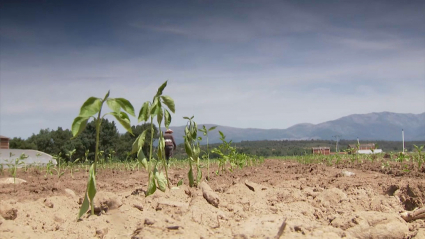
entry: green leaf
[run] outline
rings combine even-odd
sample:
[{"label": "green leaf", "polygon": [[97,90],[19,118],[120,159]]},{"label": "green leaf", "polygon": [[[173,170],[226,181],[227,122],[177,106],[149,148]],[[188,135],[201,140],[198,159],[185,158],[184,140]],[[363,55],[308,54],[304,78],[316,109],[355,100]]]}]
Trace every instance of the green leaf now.
[{"label": "green leaf", "polygon": [[188,173],[189,185],[191,187],[195,186],[194,185],[194,178],[193,173],[192,166],[190,166],[190,169]]},{"label": "green leaf", "polygon": [[138,120],[139,122],[143,121],[147,121],[148,120],[150,116],[150,112],[149,107],[150,109],[150,103],[149,101],[145,101],[139,113]]},{"label": "green leaf", "polygon": [[79,116],[75,118],[72,124],[71,130],[72,130],[73,137],[70,139],[73,139],[77,137],[85,128],[89,119],[89,117],[83,117]]},{"label": "green leaf", "polygon": [[89,193],[87,193],[90,200],[92,202],[96,194],[96,185],[94,169],[94,164],[91,165],[89,172],[89,182],[87,192]]},{"label": "green leaf", "polygon": [[163,119],[164,112],[163,114],[162,108],[159,108],[157,116],[157,121],[159,126],[160,126]]},{"label": "green leaf", "polygon": [[156,97],[162,95],[164,89],[167,85],[167,81],[165,81],[158,89],[156,96]]},{"label": "green leaf", "polygon": [[161,134],[158,140],[159,149],[160,148],[165,148],[165,140],[162,134],[162,131]]},{"label": "green leaf", "polygon": [[189,117],[183,117],[183,119],[185,119],[189,120]]},{"label": "green leaf", "polygon": [[171,112],[175,113],[175,105],[174,101],[171,97],[167,96],[161,96],[161,100],[162,99],[164,104],[171,110]]},{"label": "green leaf", "polygon": [[95,97],[91,97],[85,101],[80,109],[80,111],[79,116],[84,117],[89,117],[99,112],[101,108],[101,105],[102,103],[100,99]]},{"label": "green leaf", "polygon": [[132,146],[132,152],[131,150],[130,154],[133,154],[139,151],[139,147],[140,148],[138,143],[141,136],[140,134],[133,143]]},{"label": "green leaf", "polygon": [[198,173],[197,178],[197,182],[200,182],[202,179],[202,169],[201,171],[198,165]]},{"label": "green leaf", "polygon": [[209,128],[208,131],[211,131],[217,128],[217,126],[213,126]]},{"label": "green leaf", "polygon": [[118,112],[120,113],[114,112],[112,112],[108,114],[110,114],[114,116],[117,120],[129,133],[133,134],[132,131],[131,127],[131,123],[128,114],[124,112]]},{"label": "green leaf", "polygon": [[194,127],[192,127],[191,137],[192,139],[196,139],[197,137],[197,125],[195,121],[194,123]]},{"label": "green leaf", "polygon": [[156,190],[156,187],[155,178],[153,174],[153,172],[150,172],[149,180],[148,185],[147,191],[146,191],[145,195],[146,197],[153,194]]},{"label": "green leaf", "polygon": [[119,113],[121,109],[121,108],[120,104],[115,100],[117,99],[111,98],[110,98],[106,100],[108,107],[113,111],[117,113]]},{"label": "green leaf", "polygon": [[189,132],[189,128],[187,125],[185,128],[185,137],[187,137],[188,141],[191,141],[192,140],[190,130]]},{"label": "green leaf", "polygon": [[89,207],[89,197],[91,202],[93,199],[96,193],[95,183],[95,179],[94,164],[92,164],[89,171],[89,178],[87,186],[84,200],[80,209],[80,211],[78,215],[78,219],[81,218],[82,215],[88,211]]},{"label": "green leaf", "polygon": [[151,116],[155,114],[153,113],[155,113],[158,102],[158,98],[155,97],[153,100],[153,101],[150,108],[150,112]]},{"label": "green leaf", "polygon": [[177,187],[181,186],[183,183],[183,179],[180,179],[178,183],[177,182]]},{"label": "green leaf", "polygon": [[161,160],[163,157],[163,150],[165,149],[161,148],[158,148],[157,151],[158,160]]},{"label": "green leaf", "polygon": [[138,160],[143,160],[141,159],[145,158],[145,155],[144,155],[142,147],[140,147],[138,151],[137,156]]},{"label": "green leaf", "polygon": [[193,148],[192,155],[193,158],[198,158],[200,153],[200,147],[195,145]]},{"label": "green leaf", "polygon": [[124,111],[135,117],[134,108],[132,105],[127,99],[123,98],[117,98],[115,99],[117,103],[121,106]]},{"label": "green leaf", "polygon": [[166,190],[166,186],[167,184],[166,179],[163,173],[161,172],[156,171],[155,173],[155,177],[157,181],[158,187],[161,191],[165,192]]},{"label": "green leaf", "polygon": [[159,100],[157,99],[159,98],[155,98],[150,110],[151,117],[152,116],[156,116],[161,110],[162,112],[161,105],[161,104]]},{"label": "green leaf", "polygon": [[157,151],[158,159],[162,159],[164,154],[165,142],[165,141],[162,135],[161,135],[158,142],[158,146]]},{"label": "green leaf", "polygon": [[189,158],[192,157],[192,151],[189,141],[186,139],[184,143],[185,145],[185,150]]},{"label": "green leaf", "polygon": [[109,97],[110,93],[110,91],[108,91],[103,100],[104,101]]},{"label": "green leaf", "polygon": [[139,137],[138,146],[139,149],[143,149],[142,148],[145,143],[146,139],[147,130],[144,130],[140,135]]},{"label": "green leaf", "polygon": [[201,129],[197,129],[201,132],[203,132],[203,135],[206,136],[208,131],[207,130],[204,124],[202,129],[200,128]]},{"label": "green leaf", "polygon": [[143,158],[141,161],[141,165],[146,169],[148,169],[148,163],[146,158]]},{"label": "green leaf", "polygon": [[87,195],[87,191],[85,194],[85,197],[81,206],[80,210],[78,214],[77,219],[79,219],[88,211],[89,207],[89,201]]},{"label": "green leaf", "polygon": [[171,115],[168,110],[165,110],[164,113],[165,113],[164,116],[164,121],[166,122],[164,122],[166,129],[168,129],[172,119]]}]

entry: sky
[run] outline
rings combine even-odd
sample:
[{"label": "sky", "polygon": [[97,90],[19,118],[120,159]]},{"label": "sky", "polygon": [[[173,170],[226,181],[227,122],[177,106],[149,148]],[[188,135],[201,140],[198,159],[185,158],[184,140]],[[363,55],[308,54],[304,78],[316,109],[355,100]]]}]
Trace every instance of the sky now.
[{"label": "sky", "polygon": [[[214,124],[241,128],[284,129],[300,123],[320,123],[349,115],[384,111],[417,114],[425,112],[425,10],[425,1],[249,1],[210,1],[204,0],[186,1],[8,1],[0,0],[0,136],[27,138],[43,129],[70,128],[84,101],[91,96],[102,98],[110,89],[110,98],[120,97],[128,99],[133,105],[137,115],[144,101],[151,101],[157,89],[163,82],[169,81],[163,93],[175,99],[176,113],[172,115],[171,127],[185,125],[184,116],[193,116],[197,124]],[[137,118],[131,117],[132,125],[138,124]]]}]

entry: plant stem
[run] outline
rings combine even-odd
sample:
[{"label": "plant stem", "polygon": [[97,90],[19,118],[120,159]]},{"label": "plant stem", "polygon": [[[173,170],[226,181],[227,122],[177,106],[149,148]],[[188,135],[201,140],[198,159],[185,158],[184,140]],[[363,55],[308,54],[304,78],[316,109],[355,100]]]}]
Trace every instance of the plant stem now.
[{"label": "plant stem", "polygon": [[209,155],[209,151],[208,136],[208,132],[207,135],[207,161],[208,159],[207,166],[207,176],[208,180],[210,180],[209,175],[210,160]]},{"label": "plant stem", "polygon": [[[165,158],[165,147],[162,155],[162,159],[165,170],[166,176],[167,185],[170,190],[171,188],[171,187],[168,176],[168,168],[167,170],[168,166]],[[159,129],[161,137],[160,139],[161,141],[163,137],[161,129],[161,127],[159,124]]]},{"label": "plant stem", "polygon": [[94,171],[96,174],[96,167],[98,159],[98,154],[99,140],[100,132],[101,120],[100,115],[101,117],[101,108],[99,111],[97,120],[96,125],[96,139],[95,154]]},{"label": "plant stem", "polygon": [[94,200],[92,200],[90,201],[91,207],[91,215],[94,215]]},{"label": "plant stem", "polygon": [[151,131],[150,146],[149,160],[147,164],[148,169],[147,169],[149,173],[149,178],[150,176],[151,171],[150,167],[150,163],[152,159],[152,155],[153,139],[153,117],[151,117]]}]

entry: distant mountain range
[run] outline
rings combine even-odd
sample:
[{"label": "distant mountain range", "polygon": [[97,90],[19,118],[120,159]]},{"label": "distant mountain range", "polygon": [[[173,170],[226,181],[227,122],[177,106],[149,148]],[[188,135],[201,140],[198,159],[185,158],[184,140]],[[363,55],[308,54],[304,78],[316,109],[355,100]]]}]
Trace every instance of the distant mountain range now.
[{"label": "distant mountain range", "polygon": [[[313,124],[305,123],[295,125],[286,129],[271,129],[241,128],[222,126],[218,125],[217,129],[210,132],[209,139],[209,143],[220,143],[218,131],[222,131],[225,135],[227,140],[233,140],[233,142],[267,140],[302,140],[317,139],[334,140],[336,134],[342,139],[379,140],[398,141],[402,141],[402,129],[404,129],[405,139],[407,141],[425,140],[425,113],[419,114],[408,114],[384,112],[379,113],[359,114],[355,114],[318,124]],[[185,126],[180,126],[176,127],[171,127],[177,144],[183,143],[184,130]],[[212,124],[205,124],[207,128],[215,125]],[[199,136],[204,137],[200,131]],[[202,123],[197,125],[202,128]],[[202,143],[206,143],[205,139]]]}]

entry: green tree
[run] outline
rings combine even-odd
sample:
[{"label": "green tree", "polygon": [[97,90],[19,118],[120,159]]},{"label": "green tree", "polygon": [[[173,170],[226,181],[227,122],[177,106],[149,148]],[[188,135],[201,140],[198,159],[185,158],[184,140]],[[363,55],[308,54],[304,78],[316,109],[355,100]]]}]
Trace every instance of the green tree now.
[{"label": "green tree", "polygon": [[36,145],[36,149],[43,152],[51,154],[53,151],[53,141],[51,137],[51,130],[47,128],[48,129],[41,129],[38,134],[34,134],[30,137],[27,140],[28,143]]},{"label": "green tree", "polygon": [[9,141],[9,148],[12,149],[37,149],[37,146],[33,143],[29,142],[26,140],[19,137],[15,137]]},{"label": "green tree", "polygon": [[[73,143],[76,148],[75,158],[84,158],[86,150],[89,150],[88,159],[94,161],[95,156],[96,138],[96,121],[92,121],[87,124],[85,130],[75,139],[70,142],[76,141]],[[120,139],[120,135],[114,121],[110,121],[107,119],[102,118],[100,133],[99,147],[99,151],[104,151],[105,156],[113,151],[117,152],[117,146]]]},{"label": "green tree", "polygon": [[69,151],[76,149],[78,145],[81,145],[81,142],[78,141],[74,142],[70,141],[70,140],[72,136],[72,132],[69,129],[63,130],[62,127],[58,127],[58,129],[56,130],[52,130],[50,134],[50,136],[52,139],[52,150],[51,154],[54,155],[60,155],[58,154],[64,155]]}]

